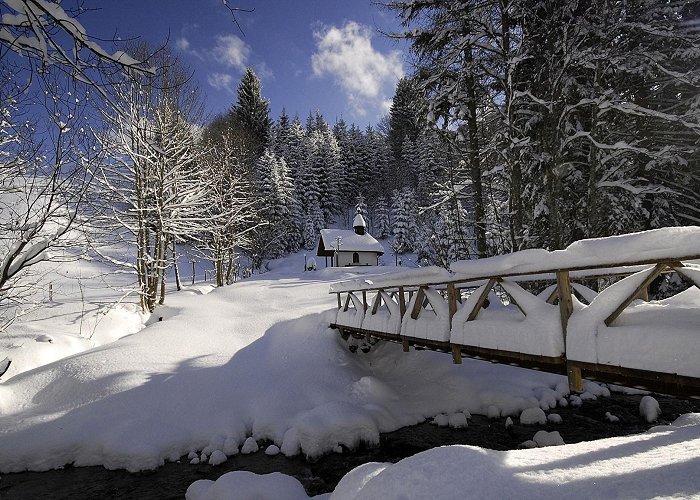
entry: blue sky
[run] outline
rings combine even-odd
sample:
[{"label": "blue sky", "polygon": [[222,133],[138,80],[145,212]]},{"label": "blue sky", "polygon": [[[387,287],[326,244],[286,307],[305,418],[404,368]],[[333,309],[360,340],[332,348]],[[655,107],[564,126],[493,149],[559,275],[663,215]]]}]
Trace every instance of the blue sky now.
[{"label": "blue sky", "polygon": [[255,10],[236,14],[243,32],[238,29],[221,0],[120,0],[100,3],[100,10],[87,13],[80,19],[89,31],[105,37],[138,38],[157,44],[169,38],[169,43],[191,69],[206,95],[208,110],[213,113],[224,111],[235,101],[235,91],[246,66],[252,66],[261,78],[264,96],[271,101],[272,117],[276,118],[284,107],[291,116],[299,114],[303,121],[308,113],[318,109],[331,124],[339,117],[363,127],[370,123],[375,124],[387,112],[397,80],[409,70],[406,57],[406,45],[383,36],[378,30],[391,31],[400,28],[395,14],[368,0],[229,0],[232,6]]}]

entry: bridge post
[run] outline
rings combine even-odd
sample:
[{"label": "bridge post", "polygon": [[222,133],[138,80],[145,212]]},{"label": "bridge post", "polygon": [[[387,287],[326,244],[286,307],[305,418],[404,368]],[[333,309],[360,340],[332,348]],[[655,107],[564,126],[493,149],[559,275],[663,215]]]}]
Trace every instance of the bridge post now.
[{"label": "bridge post", "polygon": [[[565,353],[566,351],[566,341],[568,321],[573,311],[573,304],[571,290],[570,276],[568,271],[556,271],[557,281],[557,292],[559,300],[559,305],[561,322],[565,345]],[[572,366],[567,363],[567,374],[570,392],[583,392],[583,381],[580,368]]]},{"label": "bridge post", "polygon": [[[398,288],[398,296],[400,309],[401,321],[403,321],[403,318],[406,313],[406,305],[404,288],[400,286]],[[403,352],[409,352],[410,348],[408,339],[404,337],[402,340],[402,346]]]},{"label": "bridge post", "polygon": [[[457,291],[454,283],[449,283],[447,286],[447,293],[449,316],[449,323],[450,331],[452,328],[452,323],[453,317],[457,310]],[[454,364],[461,364],[462,360],[461,349],[458,345],[452,344],[451,347],[452,355]]]}]

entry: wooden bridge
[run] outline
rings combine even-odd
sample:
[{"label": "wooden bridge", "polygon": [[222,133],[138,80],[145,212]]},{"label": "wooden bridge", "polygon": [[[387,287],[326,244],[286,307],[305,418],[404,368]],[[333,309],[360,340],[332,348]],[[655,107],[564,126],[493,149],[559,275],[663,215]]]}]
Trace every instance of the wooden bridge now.
[{"label": "wooden bridge", "polygon": [[[561,251],[530,250],[474,261],[463,261],[452,264],[450,272],[435,267],[356,279],[333,284],[330,292],[337,295],[337,318],[332,324],[346,340],[350,338],[399,342],[407,353],[411,346],[451,353],[454,363],[460,363],[464,356],[568,375],[570,390],[583,392],[583,378],[681,396],[700,397],[700,264],[700,227],[685,228],[668,228],[623,236],[580,241]],[[694,287],[662,301],[648,301],[648,286],[663,273],[673,273]]]}]

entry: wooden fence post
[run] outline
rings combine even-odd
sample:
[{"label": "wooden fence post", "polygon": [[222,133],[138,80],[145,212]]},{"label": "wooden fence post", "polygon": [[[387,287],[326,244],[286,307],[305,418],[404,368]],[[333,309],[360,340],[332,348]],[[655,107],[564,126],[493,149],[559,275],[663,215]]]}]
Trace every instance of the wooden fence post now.
[{"label": "wooden fence post", "polygon": [[[570,317],[573,312],[573,302],[571,292],[570,276],[568,271],[557,271],[557,291],[559,302],[560,315],[566,353],[566,342],[568,322]],[[583,392],[583,380],[580,368],[569,365],[567,361],[567,374],[570,392]]]},{"label": "wooden fence post", "polygon": [[[452,328],[452,323],[453,317],[457,310],[457,293],[455,285],[453,283],[449,283],[447,287],[447,293],[449,316],[449,323],[450,331]],[[453,363],[458,364],[462,364],[461,348],[457,345],[451,343],[451,348],[453,360]]]}]

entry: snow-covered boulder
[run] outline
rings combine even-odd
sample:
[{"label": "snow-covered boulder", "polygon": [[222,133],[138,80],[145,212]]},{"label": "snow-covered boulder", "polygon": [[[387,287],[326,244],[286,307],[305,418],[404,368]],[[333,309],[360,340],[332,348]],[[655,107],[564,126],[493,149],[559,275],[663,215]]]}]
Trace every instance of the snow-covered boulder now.
[{"label": "snow-covered boulder", "polygon": [[640,402],[640,406],[639,410],[642,417],[649,423],[656,421],[661,414],[661,410],[659,404],[657,400],[651,396],[646,395],[642,398]]},{"label": "snow-covered boulder", "polygon": [[558,446],[566,444],[558,431],[549,432],[541,430],[534,435],[533,440],[537,445],[539,447],[554,446]]},{"label": "snow-covered boulder", "polygon": [[257,452],[259,449],[259,447],[256,441],[253,437],[248,437],[244,443],[241,449],[241,454],[249,454]]},{"label": "snow-covered boulder", "polygon": [[523,425],[545,425],[547,421],[547,417],[544,411],[540,408],[528,408],[523,410],[520,416],[520,423]]},{"label": "snow-covered boulder", "polygon": [[210,456],[208,462],[210,465],[215,466],[223,463],[227,461],[227,456],[220,450],[214,450]]}]

